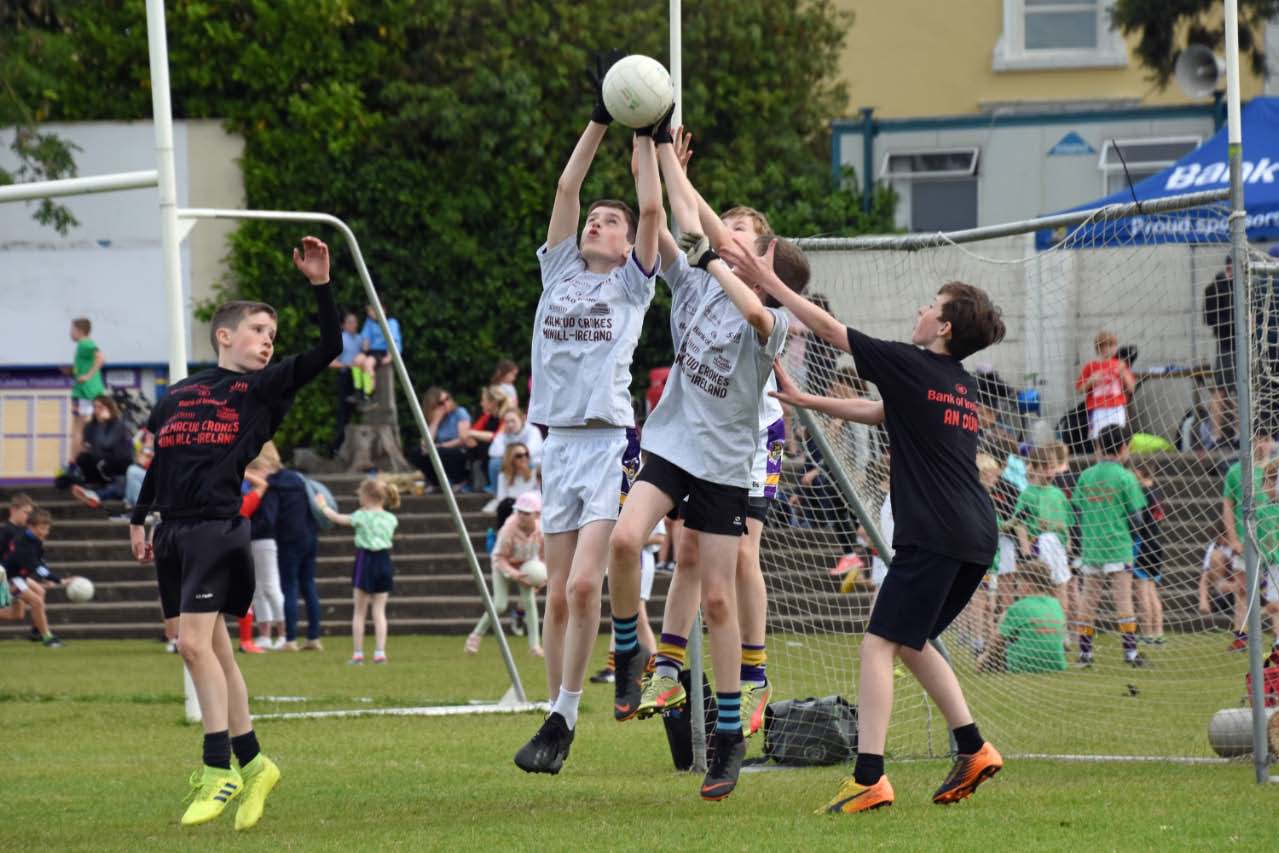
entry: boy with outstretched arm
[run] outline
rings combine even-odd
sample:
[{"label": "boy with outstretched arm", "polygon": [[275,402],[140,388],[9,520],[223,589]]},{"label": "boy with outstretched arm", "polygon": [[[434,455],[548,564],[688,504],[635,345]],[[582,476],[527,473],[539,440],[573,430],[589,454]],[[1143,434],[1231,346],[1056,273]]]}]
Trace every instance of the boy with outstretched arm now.
[{"label": "boy with outstretched arm", "polygon": [[[679,245],[687,257],[673,259],[666,272],[673,289],[672,313],[688,317],[681,334],[677,334],[675,364],[659,402],[645,424],[642,446],[647,454],[611,537],[609,575],[614,627],[619,638],[633,626],[639,603],[639,555],[648,534],[656,522],[684,500],[684,536],[697,536],[698,560],[679,571],[697,571],[710,635],[719,715],[714,738],[714,754],[700,791],[703,800],[722,800],[734,791],[745,751],[740,714],[741,651],[735,581],[740,538],[744,534],[761,397],[774,358],[784,342],[789,320],[783,311],[765,305],[757,294],[734,274],[699,231],[706,226],[723,246],[733,241],[715,213],[699,218],[697,195],[677,161],[668,131],[658,137],[661,161],[674,216],[683,234]],[[619,641],[619,676],[615,686],[615,717],[624,721],[637,713],[642,694],[635,684],[622,684]]]},{"label": "boy with outstretched arm", "polygon": [[[767,393],[760,396],[757,425],[759,432],[754,449],[744,535],[740,537],[735,582],[741,644],[740,688],[743,737],[751,738],[762,726],[764,708],[773,694],[766,672],[767,594],[759,556],[761,538],[770,503],[776,493],[785,441],[785,426],[780,403]],[[644,718],[683,706],[688,697],[680,677],[685,668],[688,637],[701,603],[700,574],[697,570],[699,536],[681,537],[678,547],[678,563],[689,570],[676,572],[667,596],[661,634],[653,672],[644,682],[637,717]],[[737,206],[716,217],[698,196],[694,194],[702,226],[713,245],[731,239],[757,253],[770,252],[770,264],[791,287],[802,289],[812,274],[805,256],[793,244],[775,241],[766,216],[753,208]],[[664,264],[662,275],[672,290],[671,339],[680,341],[697,305],[695,297],[704,286],[714,286],[710,274],[690,266],[676,250],[674,238],[664,233],[658,241]],[[680,128],[673,147],[658,145],[659,161],[665,175],[684,170],[691,155],[688,145],[691,135]],[[771,373],[766,381],[765,392],[776,389]],[[682,175],[668,179],[668,183],[682,180]],[[686,278],[699,279],[688,287]]]},{"label": "boy with outstretched arm", "polygon": [[[601,56],[594,72],[597,101],[592,115],[558,181],[545,244],[538,251],[544,285],[534,323],[532,358],[533,383],[528,420],[550,428],[542,456],[543,494],[542,522],[548,575],[544,646],[551,711],[537,733],[515,754],[515,764],[527,772],[558,774],[574,740],[583,683],[597,636],[609,537],[618,515],[619,493],[627,488],[626,470],[638,467],[629,366],[653,292],[658,257],[657,236],[665,218],[651,128],[635,131],[634,143],[639,221],[624,202],[604,198],[590,205],[579,245],[575,238],[579,222],[581,185],[612,119],[604,105],[600,87],[610,61]],[[617,635],[618,657],[617,680],[640,680],[649,652],[639,653],[634,624]]]},{"label": "boy with outstretched arm", "polygon": [[[236,662],[223,616],[244,617],[254,597],[255,579],[249,520],[239,515],[244,470],[285,418],[299,389],[324,371],[342,348],[338,312],[329,282],[329,251],[319,239],[307,236],[293,254],[294,265],[312,284],[321,337],[317,346],[272,365],[277,315],[271,306],[258,302],[235,301],[219,307],[210,325],[219,364],[174,384],[154,408],[146,428],[155,436],[156,453],[131,516],[130,543],[137,561],[155,560],[163,616],[180,620],[178,647],[195,685],[204,728],[203,767],[192,775],[192,800],[181,821],[184,826],[202,824],[217,818],[231,800],[239,798],[235,829],[249,829],[260,820],[266,798],[280,777],[278,767],[260,752],[250,717],[247,689]],[[162,517],[151,546],[142,525],[150,511]],[[238,773],[229,763],[233,751],[240,766]]]},{"label": "boy with outstretched arm", "polygon": [[[993,504],[979,480],[976,464],[978,430],[976,381],[960,360],[1003,339],[1004,325],[998,309],[982,289],[956,281],[942,286],[931,303],[920,308],[910,344],[875,339],[844,325],[823,310],[785,288],[748,253],[735,252],[730,259],[745,280],[760,283],[816,335],[853,356],[859,376],[876,384],[883,400],[887,433],[894,453],[889,482],[895,515],[893,558],[874,605],[860,650],[859,711],[859,751],[854,771],[823,810],[832,813],[855,813],[890,805],[896,796],[883,770],[883,752],[892,705],[894,658],[900,657],[941,710],[956,739],[958,754],[951,772],[932,798],[936,804],[952,803],[966,797],[1002,767],[1002,757],[979,733],[952,668],[928,641],[939,636],[968,603],[993,560],[998,540]],[[782,401],[840,416],[839,406],[849,403],[800,393],[779,388]]]}]

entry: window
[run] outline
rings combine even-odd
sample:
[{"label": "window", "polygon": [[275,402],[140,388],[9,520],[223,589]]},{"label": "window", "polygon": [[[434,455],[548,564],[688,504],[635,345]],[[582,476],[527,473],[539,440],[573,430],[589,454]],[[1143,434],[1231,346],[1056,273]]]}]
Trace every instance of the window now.
[{"label": "window", "polygon": [[1113,0],[1004,0],[1004,31],[995,49],[993,64],[994,71],[1092,67],[1121,67],[1127,64],[1126,47],[1120,34],[1111,29],[1109,12]]},{"label": "window", "polygon": [[977,182],[978,148],[959,148],[942,150],[889,152],[884,155],[879,176],[888,181],[908,183],[908,187],[899,186],[897,190],[909,199],[909,222],[905,223],[912,232],[951,231],[975,227],[977,223]]},{"label": "window", "polygon": [[1197,148],[1202,140],[1198,135],[1156,138],[1120,140],[1107,140],[1101,151],[1098,165],[1104,177],[1106,195],[1126,189],[1129,185],[1124,170],[1125,163],[1133,185],[1166,169]]},{"label": "window", "polygon": [[911,179],[973,176],[976,171],[978,152],[978,148],[909,152],[886,152],[881,170],[881,177],[888,179]]}]

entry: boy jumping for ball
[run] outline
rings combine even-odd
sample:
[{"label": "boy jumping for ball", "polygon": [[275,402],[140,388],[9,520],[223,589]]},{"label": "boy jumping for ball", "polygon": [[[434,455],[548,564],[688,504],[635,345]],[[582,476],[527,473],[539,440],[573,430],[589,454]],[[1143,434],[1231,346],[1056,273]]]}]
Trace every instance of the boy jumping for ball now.
[{"label": "boy jumping for ball", "polygon": [[[237,301],[221,306],[212,318],[211,333],[219,364],[174,384],[154,408],[146,428],[154,435],[156,452],[131,517],[130,538],[133,554],[140,563],[154,558],[164,618],[179,617],[178,648],[191,675],[198,696],[204,729],[203,768],[192,775],[192,802],[180,821],[185,827],[215,820],[231,800],[240,798],[235,824],[237,830],[253,827],[262,815],[265,799],[280,777],[280,770],[260,751],[250,716],[247,690],[229,639],[223,614],[244,617],[256,591],[249,521],[239,514],[243,473],[284,419],[298,390],[325,370],[342,349],[338,312],[329,282],[328,246],[314,237],[305,237],[301,251],[293,249],[294,264],[312,284],[321,336],[318,346],[270,366],[276,331],[276,311],[265,303]],[[143,523],[151,510],[162,516],[151,546],[147,541]],[[241,767],[238,772],[230,766],[232,751]]]},{"label": "boy jumping for ball", "polygon": [[[598,634],[602,589],[610,535],[618,515],[619,481],[626,490],[625,469],[637,467],[638,445],[634,438],[629,366],[654,289],[658,233],[666,221],[651,128],[636,130],[634,141],[639,221],[624,202],[604,199],[590,205],[579,245],[576,240],[582,183],[612,119],[603,103],[600,85],[610,62],[600,56],[594,74],[597,98],[595,109],[559,179],[545,244],[537,251],[544,284],[535,319],[532,346],[533,385],[528,420],[549,427],[542,463],[544,501],[542,517],[548,575],[544,646],[551,711],[537,733],[516,753],[515,764],[527,772],[559,773],[573,742],[585,674]],[[617,681],[640,681],[649,651],[639,649],[633,621],[617,634]]]},{"label": "boy jumping for ball", "polygon": [[[684,537],[697,537],[697,559],[679,572],[696,571],[711,639],[718,708],[713,757],[700,791],[704,800],[721,800],[735,789],[746,747],[742,735],[740,674],[742,653],[735,580],[741,538],[745,531],[754,452],[759,439],[760,400],[789,325],[787,315],[774,305],[766,306],[754,290],[740,280],[716,252],[736,242],[715,213],[699,214],[699,198],[680,165],[668,131],[656,137],[674,218],[683,233],[679,245],[685,253],[671,258],[664,275],[671,286],[675,363],[660,401],[646,422],[641,446],[648,454],[619,518],[610,543],[609,577],[614,626],[619,636],[634,621],[639,605],[639,556],[648,533],[659,519],[684,501]],[[626,720],[637,713],[642,696],[636,685],[622,682],[620,668],[615,687],[615,717]],[[798,256],[804,275],[788,284],[801,288],[807,283],[807,264]],[[774,241],[763,237],[771,269]],[[716,249],[700,231],[712,234]],[[789,244],[781,251],[798,254]]]},{"label": "boy jumping for ball", "polygon": [[[770,371],[760,398],[744,535],[740,537],[736,566],[735,587],[741,644],[740,686],[741,696],[740,714],[744,738],[749,738],[759,730],[773,688],[766,675],[767,592],[761,568],[759,550],[768,507],[776,492],[785,440],[785,424],[780,403],[768,393],[777,387]],[[678,549],[678,564],[685,569],[676,573],[667,595],[661,635],[652,675],[644,681],[637,717],[646,718],[684,705],[688,695],[679,678],[685,666],[687,639],[701,602],[700,574],[697,570],[699,536],[681,537]],[[794,288],[803,290],[811,274],[803,253],[789,243],[776,243],[766,216],[750,207],[735,207],[717,217],[695,193],[699,222],[714,246],[733,240],[749,251],[772,253],[772,267]],[[706,288],[716,286],[707,272],[689,267],[669,233],[664,231],[658,244],[664,265],[662,275],[672,290],[671,340],[681,340],[698,305],[695,297]],[[674,204],[691,153],[688,147],[690,136],[681,128],[676,132],[674,146],[658,145],[658,156]]]},{"label": "boy jumping for ball", "polygon": [[[950,774],[932,797],[936,804],[952,803],[965,798],[1002,767],[1002,757],[978,732],[953,669],[928,641],[938,636],[966,606],[995,557],[997,534],[994,507],[979,479],[976,464],[978,428],[975,378],[964,369],[961,360],[1003,339],[1004,326],[1000,313],[983,290],[962,282],[945,283],[930,304],[920,308],[910,344],[875,339],[840,323],[834,317],[771,279],[748,252],[730,258],[747,281],[758,280],[814,334],[853,356],[859,376],[875,383],[883,399],[886,428],[893,451],[889,493],[895,513],[894,556],[878,594],[860,650],[859,707],[859,750],[853,775],[823,809],[830,813],[857,813],[893,804],[894,792],[883,769],[883,753],[892,705],[894,658],[901,657],[942,712],[956,739],[958,754]],[[850,401],[805,394],[787,383],[778,389],[781,401],[842,417]]]}]

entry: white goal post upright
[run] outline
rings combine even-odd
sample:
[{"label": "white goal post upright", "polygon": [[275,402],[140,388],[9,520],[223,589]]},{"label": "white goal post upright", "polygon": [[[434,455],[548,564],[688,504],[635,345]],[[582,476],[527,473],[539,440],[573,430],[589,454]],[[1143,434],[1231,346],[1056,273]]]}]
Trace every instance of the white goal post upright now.
[{"label": "white goal post upright", "polygon": [[[170,384],[187,378],[187,361],[185,308],[181,281],[180,238],[176,214],[177,194],[165,13],[163,0],[146,0],[146,15],[148,46],[159,193],[160,228],[165,296],[168,321],[168,380]],[[185,713],[187,721],[192,723],[201,721],[200,707],[189,669],[183,664]]]},{"label": "white goal post upright", "polygon": [[[1238,0],[1224,0],[1224,29],[1226,53],[1228,160],[1230,183],[1230,233],[1234,295],[1234,334],[1238,347],[1251,340],[1252,277],[1248,273],[1246,218],[1242,170],[1242,142],[1239,65]],[[1252,681],[1251,700],[1253,707],[1253,753],[1256,781],[1260,784],[1268,782],[1268,755],[1261,639],[1262,631],[1259,557],[1253,535],[1243,541],[1249,604],[1247,619],[1249,669]],[[1252,357],[1238,358],[1236,371],[1240,458],[1242,470],[1241,511],[1246,524],[1251,524],[1255,514],[1254,465],[1252,450]]]}]

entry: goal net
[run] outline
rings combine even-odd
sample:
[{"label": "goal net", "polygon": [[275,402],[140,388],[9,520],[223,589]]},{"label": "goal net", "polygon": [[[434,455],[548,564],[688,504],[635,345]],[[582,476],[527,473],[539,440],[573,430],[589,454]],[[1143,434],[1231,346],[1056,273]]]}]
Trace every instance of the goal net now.
[{"label": "goal net", "polygon": [[[961,244],[940,234],[918,248],[903,248],[911,240],[804,240],[814,273],[808,296],[827,300],[834,316],[875,337],[909,342],[918,306],[929,303],[941,285],[954,279],[983,287],[1002,310],[1008,331],[1003,342],[965,362],[978,381],[981,448],[1004,526],[997,568],[967,610],[941,637],[984,734],[1007,753],[1100,756],[1211,757],[1207,727],[1216,710],[1241,706],[1248,654],[1234,650],[1236,617],[1245,603],[1222,523],[1222,496],[1238,430],[1228,361],[1223,363],[1210,321],[1233,322],[1219,292],[1230,289],[1225,208],[1187,203],[1185,208],[1089,223],[1053,234],[1030,232]],[[883,567],[855,503],[891,545],[891,511],[884,509],[890,460],[883,430],[796,412],[787,421],[791,438],[781,495],[766,528],[761,558],[770,596],[769,668],[779,698],[842,694],[855,704],[860,641]],[[1086,364],[1116,355],[1129,362],[1135,386],[1123,406],[1108,398],[1114,363],[1100,370],[1095,400],[1114,411],[1092,418],[1125,418],[1134,440],[1126,468],[1137,480],[1097,466],[1085,396],[1076,388]],[[887,751],[896,757],[946,755],[950,747],[946,722],[903,666],[899,666]],[[799,331],[784,356],[795,379],[813,394],[878,396],[857,377],[851,358]],[[1089,511],[1086,504],[1127,499],[1107,494],[1125,483],[1149,503],[1137,555],[1151,582],[1133,582],[1130,603],[1122,593],[1127,571],[1088,576],[1079,561],[1134,563],[1127,536],[1129,510]],[[1237,348],[1252,358],[1255,396],[1262,412],[1273,408],[1279,336],[1268,299],[1252,298],[1252,339]],[[1064,520],[1059,553],[1034,534]],[[1013,520],[1026,524],[1030,555],[1023,555]],[[1069,566],[1065,585],[1038,576],[1062,569]],[[1092,665],[1080,666],[1081,639],[1092,648]],[[1061,464],[1042,462],[1053,445],[1061,445]],[[1042,514],[1014,510],[1021,496]],[[1068,517],[1046,484],[1060,489]],[[1002,664],[996,647],[1006,637]]]}]

